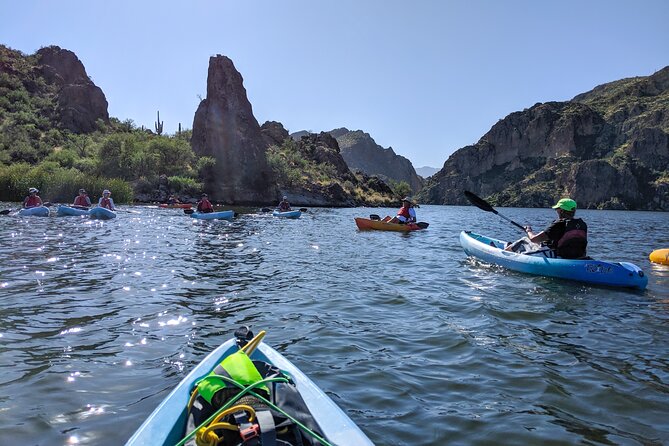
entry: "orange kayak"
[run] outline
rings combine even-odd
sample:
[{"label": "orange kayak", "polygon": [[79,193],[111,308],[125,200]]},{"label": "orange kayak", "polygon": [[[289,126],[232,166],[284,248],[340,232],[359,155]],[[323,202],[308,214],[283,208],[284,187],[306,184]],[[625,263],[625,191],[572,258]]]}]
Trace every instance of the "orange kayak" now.
[{"label": "orange kayak", "polygon": [[661,264],[668,265],[669,265],[669,249],[660,249],[653,251],[649,256],[650,261]]},{"label": "orange kayak", "polygon": [[404,224],[390,223],[380,220],[374,220],[363,218],[355,218],[356,225],[361,230],[374,230],[391,231],[404,232],[425,229],[428,224],[424,222]]},{"label": "orange kayak", "polygon": [[192,204],[186,203],[178,203],[176,204],[159,204],[160,209],[161,208],[173,208],[188,209],[192,208]]}]

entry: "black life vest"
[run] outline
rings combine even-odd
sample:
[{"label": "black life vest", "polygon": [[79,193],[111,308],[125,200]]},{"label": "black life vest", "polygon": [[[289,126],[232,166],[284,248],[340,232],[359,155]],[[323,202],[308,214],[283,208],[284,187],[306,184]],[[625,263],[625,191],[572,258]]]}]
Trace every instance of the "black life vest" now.
[{"label": "black life vest", "polygon": [[565,219],[565,231],[561,238],[557,241],[556,248],[556,252],[559,257],[567,259],[578,259],[586,256],[587,238],[587,226],[584,221],[578,218],[574,218],[572,219]]}]

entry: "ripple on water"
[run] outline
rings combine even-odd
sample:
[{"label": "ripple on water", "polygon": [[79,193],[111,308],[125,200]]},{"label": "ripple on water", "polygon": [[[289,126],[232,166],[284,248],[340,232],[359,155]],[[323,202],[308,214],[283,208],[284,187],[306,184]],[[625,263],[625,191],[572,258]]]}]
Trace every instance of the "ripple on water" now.
[{"label": "ripple on water", "polygon": [[[667,236],[666,214],[643,213],[582,212],[593,232],[589,248],[593,256],[637,263],[649,274],[649,288],[643,293],[606,289],[516,273],[466,258],[458,243],[459,230],[468,229],[510,240],[519,236],[511,226],[475,208],[422,206],[418,216],[431,224],[429,230],[406,234],[357,231],[353,216],[392,213],[392,209],[311,209],[298,220],[277,219],[265,214],[242,214],[232,222],[192,220],[178,210],[138,208],[139,214],[120,213],[116,220],[0,218],[0,248],[4,253],[0,278],[0,444],[122,444],[187,372],[242,324],[269,331],[266,340],[318,383],[379,445],[502,444],[669,444],[669,366],[666,354],[669,338],[669,268],[647,263],[652,241]],[[505,216],[540,226],[553,218],[550,210],[507,209]],[[646,235],[626,229],[630,224],[645,228]]]}]

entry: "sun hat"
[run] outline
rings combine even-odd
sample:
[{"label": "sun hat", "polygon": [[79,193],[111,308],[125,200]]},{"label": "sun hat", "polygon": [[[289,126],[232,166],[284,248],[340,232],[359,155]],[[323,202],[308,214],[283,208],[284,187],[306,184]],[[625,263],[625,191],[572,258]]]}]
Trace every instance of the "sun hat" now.
[{"label": "sun hat", "polygon": [[287,200],[287,196],[283,196],[283,200]]},{"label": "sun hat", "polygon": [[79,189],[79,193],[86,193],[85,189],[81,188],[83,189]]},{"label": "sun hat", "polygon": [[110,194],[112,193],[108,190],[106,188],[103,192],[103,196],[105,194]]},{"label": "sun hat", "polygon": [[39,190],[33,187],[32,187],[30,188],[29,189],[29,193],[38,193],[39,191]]},{"label": "sun hat", "polygon": [[203,197],[207,197],[209,196],[205,193],[204,193],[200,196]]},{"label": "sun hat", "polygon": [[559,209],[558,208],[566,211],[571,212],[575,211],[577,208],[577,203],[573,199],[567,198],[562,198],[551,208],[555,209]]},{"label": "sun hat", "polygon": [[412,203],[412,201],[410,197],[408,196],[404,197],[402,200],[402,202],[406,202],[404,201],[411,203]]}]

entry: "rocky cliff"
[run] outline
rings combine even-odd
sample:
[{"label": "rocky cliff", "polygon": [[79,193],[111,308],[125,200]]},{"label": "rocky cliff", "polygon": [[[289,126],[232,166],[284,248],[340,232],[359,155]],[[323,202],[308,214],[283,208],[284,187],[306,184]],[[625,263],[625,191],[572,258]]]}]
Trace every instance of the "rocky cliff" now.
[{"label": "rocky cliff", "polygon": [[626,79],[599,86],[566,102],[539,103],[525,110],[513,113],[498,122],[476,144],[459,149],[445,163],[442,169],[430,179],[419,195],[419,199],[426,203],[441,204],[468,204],[462,191],[469,190],[489,199],[496,205],[538,207],[548,206],[561,196],[572,196],[582,208],[669,210],[669,66],[650,76]]},{"label": "rocky cliff", "polygon": [[423,184],[422,180],[416,173],[410,161],[406,158],[396,154],[391,147],[386,149],[377,144],[370,135],[359,130],[352,131],[342,127],[328,132],[337,139],[342,155],[349,168],[363,172],[368,175],[375,175],[398,182],[405,181],[414,192],[420,190]]},{"label": "rocky cliff", "polygon": [[[294,133],[288,139],[288,134],[279,123],[270,122],[263,125],[263,133],[268,141],[273,141],[268,151],[270,160],[275,169],[280,195],[286,195],[291,203],[298,205],[319,206],[355,206],[359,205],[380,206],[398,205],[398,197],[394,196],[393,190],[379,178],[352,172],[342,156],[337,140],[330,133],[324,132],[317,134],[301,131],[298,139]],[[278,144],[282,137],[284,142]]]},{"label": "rocky cliff", "polygon": [[14,91],[10,100],[19,103],[20,96],[17,90],[17,79],[21,84],[20,89],[24,89],[32,98],[22,102],[32,102],[40,104],[39,115],[50,120],[49,125],[66,129],[76,133],[89,133],[97,129],[97,120],[109,123],[108,104],[103,91],[91,81],[82,63],[73,52],[56,46],[43,47],[32,56],[25,56],[19,52],[0,45],[0,73],[4,73],[1,86],[11,87]]},{"label": "rocky cliff", "polygon": [[194,118],[191,143],[196,154],[214,157],[217,163],[204,173],[205,188],[214,200],[231,204],[240,204],[263,203],[275,195],[273,188],[273,178],[265,154],[267,142],[254,115],[244,87],[242,77],[230,59],[221,55],[210,58],[208,71],[207,96],[199,105]]}]

